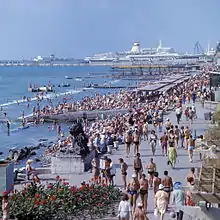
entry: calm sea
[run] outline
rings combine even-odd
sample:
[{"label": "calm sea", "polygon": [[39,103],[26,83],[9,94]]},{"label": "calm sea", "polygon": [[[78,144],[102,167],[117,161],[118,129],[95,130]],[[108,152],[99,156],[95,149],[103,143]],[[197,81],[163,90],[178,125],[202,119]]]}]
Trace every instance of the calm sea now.
[{"label": "calm sea", "polygon": [[[30,83],[40,85],[47,85],[49,81],[54,85],[55,85],[56,95],[52,93],[47,93],[48,97],[52,98],[54,104],[63,99],[65,93],[71,94],[74,100],[80,100],[83,96],[93,95],[97,92],[104,93],[110,92],[103,89],[102,90],[90,89],[84,90],[85,86],[89,83],[99,83],[110,82],[114,85],[122,85],[131,83],[125,80],[117,80],[104,78],[99,75],[109,74],[109,67],[81,67],[76,67],[0,67],[0,109],[1,107],[0,118],[3,119],[3,113],[7,112],[7,117],[11,122],[11,132],[10,136],[7,136],[7,130],[4,123],[0,123],[0,151],[4,153],[3,157],[7,156],[9,149],[25,146],[33,146],[39,144],[39,139],[44,138],[55,140],[57,139],[56,131],[48,131],[48,124],[42,125],[38,127],[30,127],[24,130],[19,129],[21,123],[16,120],[20,117],[23,111],[28,115],[31,113],[33,108],[37,103],[34,93],[28,92],[28,87]],[[30,97],[32,101],[31,101],[29,109],[27,106],[27,102],[22,102],[22,96]],[[62,88],[58,88],[57,85],[63,82],[67,82],[70,83],[70,87]],[[62,128],[66,134],[68,131],[68,125],[62,123]],[[92,73],[96,78],[86,78]],[[73,77],[73,79],[65,79],[65,76]],[[47,100],[45,100],[41,105],[45,105]],[[86,77],[82,79],[74,77]],[[18,100],[19,106],[17,103]]]}]

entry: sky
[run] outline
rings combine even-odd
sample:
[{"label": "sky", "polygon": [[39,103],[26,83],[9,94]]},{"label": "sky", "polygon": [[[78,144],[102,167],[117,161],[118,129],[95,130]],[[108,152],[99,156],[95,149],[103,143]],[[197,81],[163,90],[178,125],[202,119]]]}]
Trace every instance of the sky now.
[{"label": "sky", "polygon": [[220,0],[1,0],[0,5],[0,59],[26,59],[35,57],[38,55],[46,56],[54,53],[58,57],[71,57],[80,58],[97,53],[113,51],[124,51],[130,49],[133,42],[139,41],[142,47],[153,47],[157,46],[159,40],[162,40],[164,46],[172,46],[176,50],[182,52],[193,52],[195,44],[198,40],[205,50],[209,41],[214,48],[220,37]]}]

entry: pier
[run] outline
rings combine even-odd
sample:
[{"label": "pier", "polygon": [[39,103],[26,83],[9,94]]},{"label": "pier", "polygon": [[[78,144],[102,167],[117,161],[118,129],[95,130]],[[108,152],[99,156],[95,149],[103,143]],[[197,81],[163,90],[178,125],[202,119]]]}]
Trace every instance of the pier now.
[{"label": "pier", "polygon": [[89,88],[104,89],[124,89],[122,88],[130,89],[134,89],[138,87],[138,85],[134,86],[130,85],[132,86],[127,86],[117,85],[119,86],[115,85],[116,86],[110,85],[90,85],[85,88]]},{"label": "pier", "polygon": [[137,76],[156,75],[166,74],[169,73],[176,72],[195,71],[200,70],[200,68],[201,68],[199,64],[191,64],[191,65],[176,63],[178,64],[156,65],[140,65],[142,64],[136,65],[116,65],[111,67],[111,72],[112,70],[113,74],[118,74],[122,77],[128,76],[132,76],[136,75]]}]

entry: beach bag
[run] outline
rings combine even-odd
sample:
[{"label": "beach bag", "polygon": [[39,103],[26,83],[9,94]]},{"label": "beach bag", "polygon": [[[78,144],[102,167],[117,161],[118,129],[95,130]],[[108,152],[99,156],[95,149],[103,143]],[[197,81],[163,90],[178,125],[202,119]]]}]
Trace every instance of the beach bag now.
[{"label": "beach bag", "polygon": [[159,214],[159,212],[157,206],[154,210],[154,215],[156,218]]}]

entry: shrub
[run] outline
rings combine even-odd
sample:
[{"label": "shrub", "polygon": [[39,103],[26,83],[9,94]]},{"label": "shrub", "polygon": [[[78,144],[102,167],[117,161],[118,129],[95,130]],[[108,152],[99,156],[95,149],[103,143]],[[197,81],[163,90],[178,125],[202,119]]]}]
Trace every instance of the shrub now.
[{"label": "shrub", "polygon": [[9,196],[9,214],[11,219],[26,220],[33,220],[37,219],[40,220],[63,219],[95,219],[107,214],[111,205],[118,201],[120,195],[120,191],[112,186],[108,186],[104,184],[97,184],[93,181],[80,187],[70,186],[69,183],[59,177],[56,178],[56,183],[45,185],[41,184],[38,180],[35,179],[29,184],[20,192],[11,192]]}]

